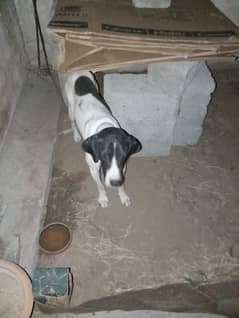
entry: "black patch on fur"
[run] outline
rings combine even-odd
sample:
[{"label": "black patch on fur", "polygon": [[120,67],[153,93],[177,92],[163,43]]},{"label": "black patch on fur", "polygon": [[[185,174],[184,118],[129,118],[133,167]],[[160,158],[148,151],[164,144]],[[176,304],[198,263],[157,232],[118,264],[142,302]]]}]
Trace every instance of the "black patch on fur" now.
[{"label": "black patch on fur", "polygon": [[[101,179],[104,179],[107,171],[110,168],[113,156],[115,155],[118,167],[121,174],[122,184],[124,180],[124,175],[123,170],[126,164],[129,157],[134,153],[139,152],[142,148],[142,146],[138,139],[131,135],[130,135],[124,130],[120,128],[111,127],[105,129],[83,141],[82,146],[83,150],[92,155],[94,161],[96,162],[101,161],[101,165],[100,170]],[[115,149],[113,148],[115,143]]]},{"label": "black patch on fur", "polygon": [[92,81],[86,76],[81,76],[76,80],[75,85],[75,93],[80,96],[82,96],[88,94],[97,95],[98,93],[98,89]]},{"label": "black patch on fur", "polygon": [[107,109],[111,112],[110,108],[109,107],[102,96],[101,96],[99,92],[99,88],[94,85],[96,84],[92,82],[91,79],[86,76],[81,76],[76,80],[75,85],[75,91],[76,95],[81,96],[88,95],[86,94],[91,94],[104,105],[105,105]]}]

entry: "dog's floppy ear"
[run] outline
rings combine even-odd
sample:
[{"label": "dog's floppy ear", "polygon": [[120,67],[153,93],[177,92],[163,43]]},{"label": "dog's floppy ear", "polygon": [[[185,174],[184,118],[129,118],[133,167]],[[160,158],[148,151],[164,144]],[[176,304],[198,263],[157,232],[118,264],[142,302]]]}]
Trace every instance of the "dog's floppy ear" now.
[{"label": "dog's floppy ear", "polygon": [[140,152],[142,148],[142,145],[139,140],[135,137],[131,135],[130,134],[128,138],[129,146],[129,155]]},{"label": "dog's floppy ear", "polygon": [[94,162],[98,162],[100,158],[99,157],[98,137],[97,134],[90,137],[83,141],[82,146],[83,150],[88,153],[92,155]]}]

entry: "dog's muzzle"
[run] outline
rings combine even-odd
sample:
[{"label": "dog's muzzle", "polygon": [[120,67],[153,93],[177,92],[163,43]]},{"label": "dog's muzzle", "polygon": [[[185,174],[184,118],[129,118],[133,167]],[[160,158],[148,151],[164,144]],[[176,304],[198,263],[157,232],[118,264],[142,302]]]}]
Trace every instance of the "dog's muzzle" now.
[{"label": "dog's muzzle", "polygon": [[125,180],[125,178],[123,174],[117,178],[114,179],[113,177],[111,180],[111,178],[106,181],[104,172],[102,167],[101,165],[99,172],[100,179],[102,183],[106,185],[108,187],[118,187],[122,186]]},{"label": "dog's muzzle", "polygon": [[118,180],[110,180],[110,185],[113,187],[118,187],[122,186],[123,182],[124,184],[124,179],[122,178]]}]

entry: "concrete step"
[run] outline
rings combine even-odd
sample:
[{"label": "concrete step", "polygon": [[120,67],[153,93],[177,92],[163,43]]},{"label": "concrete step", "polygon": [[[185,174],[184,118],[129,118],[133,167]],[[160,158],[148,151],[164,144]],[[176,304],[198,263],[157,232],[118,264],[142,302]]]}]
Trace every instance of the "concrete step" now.
[{"label": "concrete step", "polygon": [[[81,314],[80,317],[83,318],[93,318],[91,317],[98,318],[222,318],[227,316],[202,313],[178,313],[158,311],[147,311],[141,310],[143,311],[134,311],[130,312],[122,311],[115,311],[107,312],[105,311],[101,312],[97,312],[92,315],[92,313],[88,314]],[[57,318],[73,318],[78,316],[80,314],[72,314],[68,313],[49,315],[47,313],[43,313],[38,311],[39,312],[34,312],[33,317],[31,318],[42,318],[46,317]]]},{"label": "concrete step", "polygon": [[23,266],[31,276],[37,261],[38,251],[38,234],[44,218],[46,210],[46,204],[55,142],[60,105],[60,100],[56,93],[54,86],[49,78],[41,78],[35,74],[31,74],[27,83],[24,88],[18,104],[3,148],[0,154],[0,257],[2,257],[16,262]]}]

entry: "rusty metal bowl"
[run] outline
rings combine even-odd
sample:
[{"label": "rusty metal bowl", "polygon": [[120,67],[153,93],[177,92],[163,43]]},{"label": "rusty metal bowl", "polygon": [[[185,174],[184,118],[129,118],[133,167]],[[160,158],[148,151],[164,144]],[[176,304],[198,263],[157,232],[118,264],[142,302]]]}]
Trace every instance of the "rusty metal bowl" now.
[{"label": "rusty metal bowl", "polygon": [[64,251],[70,246],[72,239],[71,231],[70,230],[65,224],[61,223],[50,223],[43,227],[39,237],[39,243],[40,249],[43,253],[55,255],[56,254],[62,253]]}]

